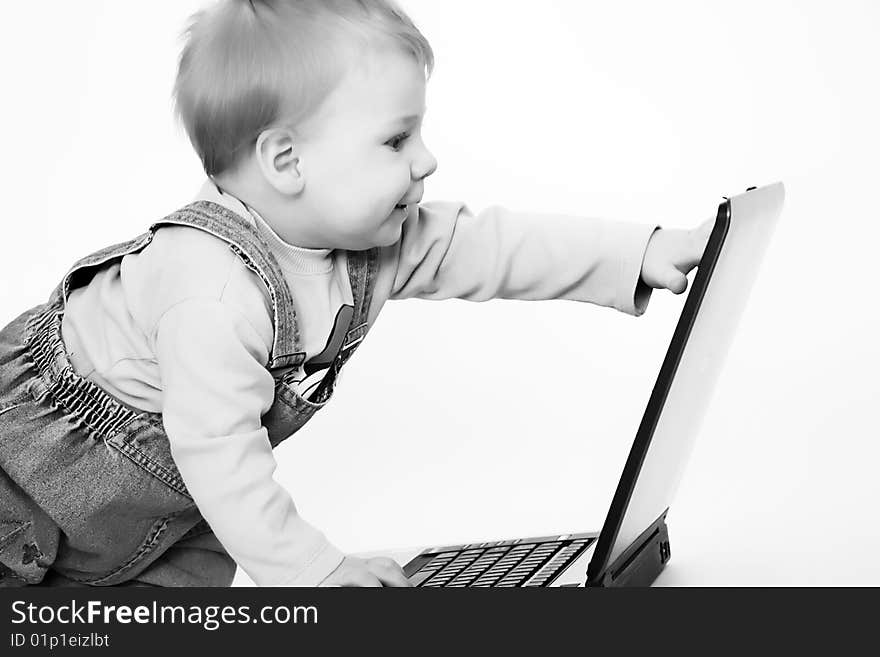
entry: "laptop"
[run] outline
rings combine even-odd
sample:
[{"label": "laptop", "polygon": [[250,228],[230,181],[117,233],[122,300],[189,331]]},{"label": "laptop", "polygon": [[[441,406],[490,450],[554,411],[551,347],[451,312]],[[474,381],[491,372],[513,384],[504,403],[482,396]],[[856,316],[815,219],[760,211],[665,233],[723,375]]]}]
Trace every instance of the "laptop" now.
[{"label": "laptop", "polygon": [[659,372],[601,531],[580,532],[404,550],[389,554],[404,566],[404,573],[417,587],[601,587],[650,586],[672,556],[666,517],[693,446],[739,320],[783,206],[785,186],[780,182],[727,198],[719,205],[715,223]]}]

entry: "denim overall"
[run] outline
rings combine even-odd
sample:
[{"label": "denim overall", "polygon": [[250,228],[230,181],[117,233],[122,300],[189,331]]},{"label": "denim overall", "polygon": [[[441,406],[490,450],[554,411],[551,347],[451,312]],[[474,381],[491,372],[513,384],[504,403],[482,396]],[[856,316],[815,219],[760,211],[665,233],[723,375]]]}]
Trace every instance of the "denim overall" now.
[{"label": "denim overall", "polygon": [[161,415],[132,408],[74,372],[61,337],[61,321],[70,290],[87,283],[97,270],[146,247],[158,228],[174,224],[195,227],[220,238],[263,281],[272,301],[274,337],[267,367],[275,379],[275,401],[262,419],[273,448],[304,425],[331,398],[339,372],[364,338],[377,265],[377,250],[348,253],[348,268],[355,307],[346,337],[322,383],[309,400],[304,400],[288,382],[306,356],[301,350],[293,299],[275,258],[255,228],[232,211],[209,201],[198,201],[161,220],[136,239],[103,249],[77,262],[46,303],[28,311],[0,331],[0,586],[43,585],[92,585],[229,586],[236,566],[203,520],[174,463]]}]

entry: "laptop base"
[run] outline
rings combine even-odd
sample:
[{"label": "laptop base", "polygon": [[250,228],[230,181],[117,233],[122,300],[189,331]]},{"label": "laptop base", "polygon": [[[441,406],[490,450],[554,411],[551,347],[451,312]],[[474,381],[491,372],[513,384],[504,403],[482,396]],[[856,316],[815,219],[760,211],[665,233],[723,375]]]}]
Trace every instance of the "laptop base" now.
[{"label": "laptop base", "polygon": [[586,587],[647,587],[651,585],[669,561],[671,553],[667,526],[665,520],[668,509],[647,528],[609,567],[602,570],[598,577],[593,577],[589,571]]}]

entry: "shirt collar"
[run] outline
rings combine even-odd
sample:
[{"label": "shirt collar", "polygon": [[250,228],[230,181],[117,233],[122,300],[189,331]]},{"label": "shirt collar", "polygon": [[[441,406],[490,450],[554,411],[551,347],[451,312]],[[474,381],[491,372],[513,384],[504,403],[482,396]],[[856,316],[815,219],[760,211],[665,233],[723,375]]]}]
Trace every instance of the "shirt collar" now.
[{"label": "shirt collar", "polygon": [[241,201],[231,194],[222,192],[213,179],[208,178],[203,184],[195,198],[194,201],[210,201],[219,204],[236,213],[252,225],[256,225],[255,219],[249,210]]},{"label": "shirt collar", "polygon": [[213,179],[209,178],[204,182],[194,201],[209,201],[219,204],[234,212],[256,228],[267,242],[272,252],[283,268],[298,274],[324,274],[332,271],[333,263],[330,257],[333,249],[309,249],[292,245],[284,241],[253,208],[247,206],[235,196],[221,190]]}]

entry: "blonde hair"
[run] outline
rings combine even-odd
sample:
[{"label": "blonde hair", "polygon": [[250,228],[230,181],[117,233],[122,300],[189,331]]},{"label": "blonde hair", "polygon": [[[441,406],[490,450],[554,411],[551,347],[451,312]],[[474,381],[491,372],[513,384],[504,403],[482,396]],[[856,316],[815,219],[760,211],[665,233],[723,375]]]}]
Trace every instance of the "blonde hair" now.
[{"label": "blonde hair", "polygon": [[434,68],[433,52],[427,40],[393,0],[222,0],[192,16],[185,32],[173,95],[175,114],[180,119],[208,175],[216,175],[234,167],[262,131],[283,120],[294,124],[308,117],[334,89],[359,52],[376,44],[395,46],[414,56],[429,78]]}]

